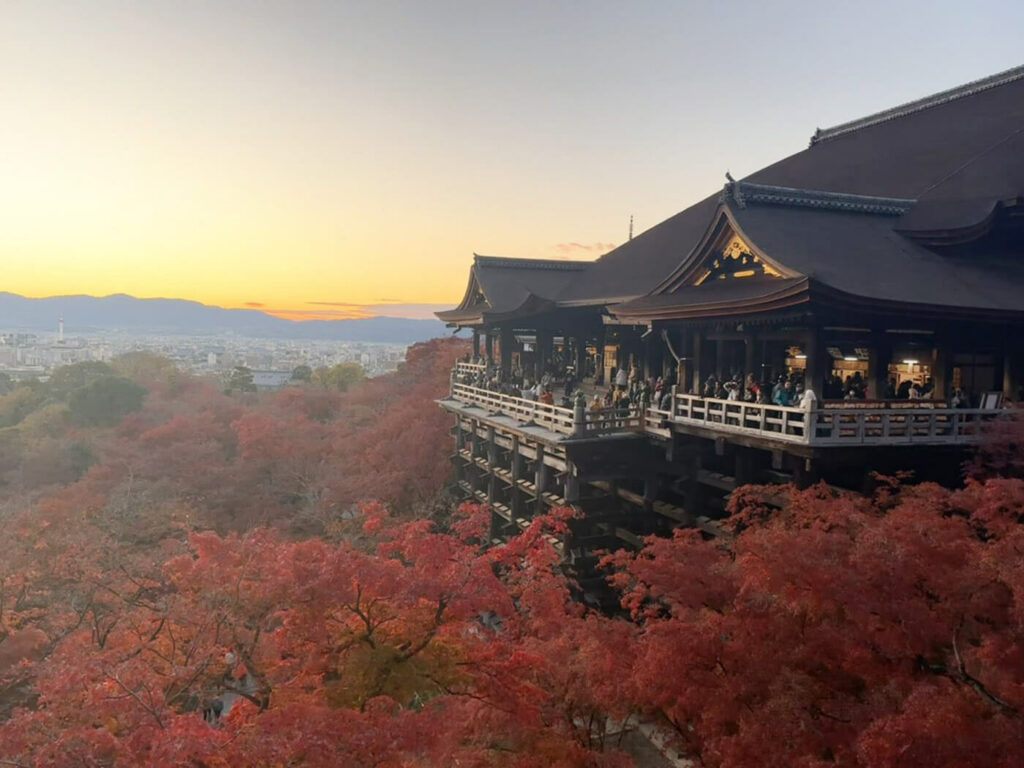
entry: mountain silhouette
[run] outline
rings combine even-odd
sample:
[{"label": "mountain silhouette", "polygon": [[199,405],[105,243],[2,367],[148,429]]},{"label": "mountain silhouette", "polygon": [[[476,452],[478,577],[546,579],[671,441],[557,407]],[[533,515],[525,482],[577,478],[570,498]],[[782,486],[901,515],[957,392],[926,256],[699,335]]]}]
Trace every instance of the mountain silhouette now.
[{"label": "mountain silhouette", "polygon": [[176,335],[233,335],[262,338],[324,340],[389,343],[412,343],[450,334],[441,321],[378,316],[364,319],[294,321],[276,317],[256,309],[227,309],[180,299],[142,299],[123,294],[100,297],[79,295],[32,298],[0,291],[0,329],[12,331],[56,331],[59,318],[64,317],[66,334],[114,331],[143,334]]}]

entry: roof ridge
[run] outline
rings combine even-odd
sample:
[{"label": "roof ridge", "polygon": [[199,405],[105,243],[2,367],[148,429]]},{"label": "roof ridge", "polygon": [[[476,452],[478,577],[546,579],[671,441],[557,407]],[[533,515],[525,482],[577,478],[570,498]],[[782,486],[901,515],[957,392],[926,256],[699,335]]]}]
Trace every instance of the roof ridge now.
[{"label": "roof ridge", "polygon": [[539,269],[573,271],[582,271],[589,262],[560,260],[556,259],[536,259],[488,256],[478,254],[474,254],[475,263],[482,263],[489,266],[517,269]]},{"label": "roof ridge", "polygon": [[810,140],[810,145],[867,127],[902,117],[956,100],[977,94],[990,89],[1024,78],[1024,64],[1001,72],[948,89],[872,114],[825,129],[818,128]]},{"label": "roof ridge", "polygon": [[814,208],[816,209],[885,215],[903,215],[917,202],[912,199],[874,196],[777,186],[730,180],[725,185],[723,192],[723,201],[731,198],[742,209],[749,203]]}]

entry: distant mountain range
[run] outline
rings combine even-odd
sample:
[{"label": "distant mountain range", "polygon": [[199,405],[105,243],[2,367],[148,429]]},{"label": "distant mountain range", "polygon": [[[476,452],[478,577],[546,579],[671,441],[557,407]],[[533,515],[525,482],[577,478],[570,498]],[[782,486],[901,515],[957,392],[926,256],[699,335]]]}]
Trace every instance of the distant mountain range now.
[{"label": "distant mountain range", "polygon": [[0,330],[56,331],[60,316],[65,320],[65,333],[69,335],[101,331],[118,331],[143,334],[178,335],[218,335],[231,334],[248,337],[390,343],[412,343],[450,334],[441,321],[387,317],[374,317],[365,319],[292,321],[276,317],[255,309],[226,309],[181,299],[141,299],[122,294],[99,297],[81,295],[40,298],[30,298],[0,291]]}]

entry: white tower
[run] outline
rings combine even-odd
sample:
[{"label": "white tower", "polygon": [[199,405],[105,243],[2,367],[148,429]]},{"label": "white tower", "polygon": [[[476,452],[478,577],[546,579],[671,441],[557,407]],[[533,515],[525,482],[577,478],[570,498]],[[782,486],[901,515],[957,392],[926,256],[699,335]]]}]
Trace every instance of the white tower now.
[{"label": "white tower", "polygon": [[62,314],[59,319],[58,344],[64,345],[64,319]]}]

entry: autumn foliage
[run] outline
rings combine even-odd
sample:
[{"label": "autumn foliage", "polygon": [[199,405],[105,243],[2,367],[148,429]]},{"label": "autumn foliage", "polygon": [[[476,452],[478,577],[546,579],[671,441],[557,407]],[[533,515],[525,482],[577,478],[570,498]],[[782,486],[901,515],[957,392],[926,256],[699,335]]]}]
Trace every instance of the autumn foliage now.
[{"label": "autumn foliage", "polygon": [[[658,729],[695,766],[1017,766],[1024,741],[1024,481],[1016,476],[1015,427],[979,454],[967,483],[957,490],[881,479],[872,498],[820,486],[801,491],[773,488],[769,507],[761,488],[744,488],[733,494],[728,536],[712,540],[693,530],[648,540],[641,551],[609,554],[604,565],[625,610],[614,617],[583,608],[546,534],[563,530],[572,510],[556,510],[504,545],[489,543],[487,508],[453,504],[444,496],[450,423],[432,401],[444,393],[459,341],[414,346],[402,371],[340,391],[309,385],[272,393],[224,393],[215,385],[182,375],[158,359],[132,357],[115,370],[70,370],[52,388],[14,389],[0,401],[0,590],[0,766],[509,766],[625,766],[633,763],[622,734],[640,723]],[[77,421],[68,412],[73,393],[115,373],[146,389],[145,399],[115,426]]]}]

